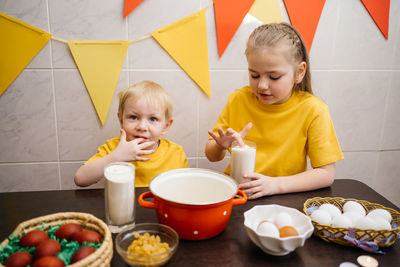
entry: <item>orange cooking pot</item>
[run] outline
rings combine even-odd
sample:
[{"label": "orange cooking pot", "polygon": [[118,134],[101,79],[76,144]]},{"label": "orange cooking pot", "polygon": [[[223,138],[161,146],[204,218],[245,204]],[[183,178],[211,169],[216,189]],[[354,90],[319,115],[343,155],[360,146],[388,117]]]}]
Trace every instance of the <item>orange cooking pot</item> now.
[{"label": "orange cooking pot", "polygon": [[[247,200],[247,197],[243,191],[238,190],[237,183],[230,177],[220,173],[205,169],[195,168],[186,168],[173,170],[162,173],[154,178],[150,183],[149,187],[151,192],[145,192],[140,195],[138,199],[139,204],[145,208],[155,209],[160,223],[165,224],[173,228],[178,233],[180,238],[190,240],[199,240],[211,238],[222,232],[225,228],[229,220],[231,212],[233,206],[244,204]],[[146,198],[153,198],[155,201],[147,201]]]}]

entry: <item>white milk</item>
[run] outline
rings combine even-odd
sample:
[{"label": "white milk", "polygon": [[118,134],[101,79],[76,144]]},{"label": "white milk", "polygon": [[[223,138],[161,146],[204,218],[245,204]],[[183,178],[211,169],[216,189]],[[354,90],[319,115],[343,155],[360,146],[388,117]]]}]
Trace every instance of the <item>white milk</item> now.
[{"label": "white milk", "polygon": [[256,152],[256,144],[248,140],[244,140],[246,146],[240,147],[235,141],[232,145],[231,151],[230,172],[231,177],[235,179],[239,183],[248,181],[248,179],[243,179],[243,175],[252,172],[254,172],[255,168]]},{"label": "white milk", "polygon": [[121,231],[122,229],[135,223],[135,213],[134,209],[135,199],[135,169],[133,164],[122,162],[116,162],[108,165],[104,168],[105,186],[105,205],[106,221],[109,226],[111,232],[116,233]]}]

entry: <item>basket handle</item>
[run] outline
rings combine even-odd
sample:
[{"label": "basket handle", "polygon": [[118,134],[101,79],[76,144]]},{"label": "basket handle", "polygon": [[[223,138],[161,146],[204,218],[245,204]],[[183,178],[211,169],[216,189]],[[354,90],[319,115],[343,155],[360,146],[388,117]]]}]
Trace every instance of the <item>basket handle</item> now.
[{"label": "basket handle", "polygon": [[158,205],[154,202],[144,200],[144,198],[150,198],[150,197],[154,198],[154,196],[152,192],[148,191],[141,194],[140,195],[138,199],[139,205],[145,208],[153,209],[157,209],[158,207]]},{"label": "basket handle", "polygon": [[247,196],[242,190],[238,190],[237,194],[236,195],[232,200],[232,205],[234,206],[241,205],[247,202]]}]

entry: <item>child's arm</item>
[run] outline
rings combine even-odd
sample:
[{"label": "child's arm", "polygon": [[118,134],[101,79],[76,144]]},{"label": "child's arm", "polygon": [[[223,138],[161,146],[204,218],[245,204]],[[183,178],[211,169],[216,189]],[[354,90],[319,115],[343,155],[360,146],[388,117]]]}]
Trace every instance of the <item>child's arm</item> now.
[{"label": "child's arm", "polygon": [[75,175],[74,180],[75,184],[79,186],[88,186],[92,184],[96,183],[103,178],[104,174],[104,167],[112,162],[117,162],[146,161],[150,158],[140,156],[147,155],[153,153],[154,149],[145,150],[147,149],[144,149],[154,145],[155,143],[151,141],[139,143],[143,141],[142,137],[128,142],[126,139],[126,135],[125,131],[121,128],[121,139],[116,149],[110,153],[103,157],[83,165],[78,169]]},{"label": "child's arm", "polygon": [[252,128],[252,124],[250,121],[239,133],[230,128],[225,132],[223,130],[220,126],[218,129],[218,135],[211,131],[208,131],[209,135],[214,139],[208,141],[206,145],[205,152],[207,158],[212,162],[221,160],[225,157],[226,151],[232,145],[233,141],[237,141],[240,146],[244,146],[243,139],[248,132]]},{"label": "child's arm", "polygon": [[271,177],[262,175],[258,173],[252,173],[244,176],[246,178],[250,178],[252,181],[240,184],[238,189],[242,189],[246,193],[251,195],[248,199],[254,199],[262,196],[295,192],[308,191],[329,186],[333,183],[335,174],[335,163],[333,163],[290,176],[280,177]]}]

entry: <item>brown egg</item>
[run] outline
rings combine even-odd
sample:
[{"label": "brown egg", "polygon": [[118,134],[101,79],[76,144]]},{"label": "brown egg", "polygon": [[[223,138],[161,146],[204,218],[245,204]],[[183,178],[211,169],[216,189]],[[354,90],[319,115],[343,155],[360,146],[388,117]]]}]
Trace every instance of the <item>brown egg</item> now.
[{"label": "brown egg", "polygon": [[86,257],[96,251],[97,250],[93,247],[89,246],[84,246],[86,247],[82,247],[75,252],[71,259],[71,263],[74,263]]},{"label": "brown egg", "polygon": [[284,226],[279,229],[280,237],[286,237],[293,236],[297,236],[298,234],[297,229],[292,226]]},{"label": "brown egg", "polygon": [[4,264],[5,266],[12,267],[24,267],[31,264],[32,260],[32,257],[28,252],[24,251],[19,251],[10,255],[6,260]]},{"label": "brown egg", "polygon": [[42,242],[37,246],[34,255],[36,259],[46,256],[55,256],[59,251],[60,253],[61,249],[60,245],[56,240],[50,239]]},{"label": "brown egg", "polygon": [[54,256],[46,256],[37,260],[33,263],[32,267],[60,267],[65,266],[62,260]]},{"label": "brown egg", "polygon": [[79,224],[73,223],[67,223],[58,228],[55,233],[55,236],[61,240],[65,238],[66,239],[69,241],[71,241],[74,235],[82,231],[83,230],[81,226]]},{"label": "brown egg", "polygon": [[90,243],[89,242],[97,243],[101,242],[102,238],[100,234],[95,231],[89,230],[84,230],[74,235],[73,239],[81,244],[84,242]]},{"label": "brown egg", "polygon": [[49,238],[48,234],[44,231],[40,230],[32,230],[24,235],[20,240],[20,245],[23,247],[35,247],[40,243],[45,240],[48,240]]}]

